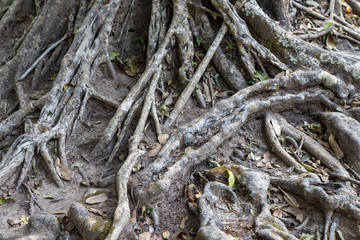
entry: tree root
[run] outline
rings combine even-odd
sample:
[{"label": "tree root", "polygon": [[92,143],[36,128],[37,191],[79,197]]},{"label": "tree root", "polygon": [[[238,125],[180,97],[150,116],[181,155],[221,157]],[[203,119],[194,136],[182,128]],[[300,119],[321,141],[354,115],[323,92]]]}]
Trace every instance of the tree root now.
[{"label": "tree root", "polygon": [[[344,152],[346,160],[359,171],[357,151],[360,147],[356,137],[359,112],[355,107],[349,111],[340,107],[351,98],[355,99],[360,82],[359,57],[324,50],[288,33],[265,14],[255,0],[239,1],[233,6],[229,0],[211,0],[212,4],[221,14],[214,13],[196,1],[189,8],[186,1],[172,0],[173,13],[170,27],[166,31],[168,13],[159,11],[167,5],[164,1],[153,0],[146,68],[121,104],[99,93],[91,87],[90,81],[102,63],[107,65],[112,78],[117,79],[116,70],[110,61],[108,52],[109,38],[116,13],[122,19],[126,19],[126,7],[134,2],[117,0],[105,1],[71,1],[69,5],[60,1],[50,0],[43,3],[35,0],[35,7],[38,14],[15,46],[16,55],[0,68],[0,94],[9,95],[15,89],[18,109],[9,110],[6,103],[6,118],[0,124],[0,138],[6,137],[18,126],[24,123],[24,133],[17,138],[0,163],[0,182],[2,183],[23,164],[17,184],[17,189],[23,184],[35,202],[31,190],[24,182],[35,154],[39,154],[57,186],[63,186],[63,181],[55,169],[53,157],[47,143],[56,140],[61,164],[68,166],[66,151],[66,141],[81,120],[89,99],[94,98],[117,109],[92,151],[85,159],[101,161],[107,159],[106,166],[112,164],[128,133],[134,120],[139,116],[135,131],[129,140],[128,155],[116,175],[118,200],[111,229],[106,239],[118,239],[123,229],[129,225],[130,213],[128,190],[140,183],[144,187],[133,194],[137,203],[149,206],[168,192],[174,181],[183,180],[195,166],[206,160],[222,144],[239,131],[244,124],[254,117],[264,116],[266,133],[273,151],[279,158],[301,175],[294,175],[287,178],[276,177],[241,166],[230,166],[242,184],[247,188],[252,204],[258,213],[255,217],[255,231],[258,237],[269,239],[297,239],[288,230],[283,222],[271,215],[267,194],[270,184],[301,195],[307,201],[321,207],[325,212],[325,236],[332,240],[339,220],[331,221],[333,211],[347,214],[358,221],[360,220],[360,205],[349,183],[321,182],[317,175],[310,173],[297,154],[304,150],[317,159],[329,170],[329,176],[344,182],[359,184],[359,180],[352,179],[340,162],[315,140],[296,129],[277,113],[310,103],[318,106],[320,119],[335,136]],[[211,98],[212,108],[200,117],[177,129],[170,129],[193,93],[202,108],[207,107],[201,92],[196,88],[211,60],[231,88],[239,91],[231,97],[215,104],[215,100]],[[184,89],[164,125],[160,125],[156,108],[156,89],[164,90],[161,77],[167,66],[164,60],[176,41],[181,65],[178,70],[180,83]],[[232,201],[236,201],[236,195],[230,187],[217,182],[210,182],[205,185],[204,193],[199,202],[201,228],[196,239],[232,239],[222,229],[222,223],[211,206],[220,196],[229,195]],[[146,152],[140,145],[149,116],[153,119],[157,136],[171,132],[171,136],[153,161],[131,177],[132,169]],[[358,42],[360,35],[338,16],[336,5],[338,1],[331,1],[327,18],[292,1],[296,8],[320,19],[331,21],[335,27],[341,27]],[[36,89],[42,77],[57,60],[60,55],[62,59],[55,80],[49,92],[36,100],[30,100],[30,92]],[[219,47],[228,29],[236,42],[244,70],[240,71],[225,55]],[[284,71],[281,76],[247,87],[242,72],[247,72],[251,79],[259,68],[265,75],[269,64],[277,69],[272,72]],[[193,60],[195,54],[191,27],[202,42],[207,52],[194,73]],[[0,22],[0,32],[5,30],[4,24],[12,20],[23,1],[15,0]],[[222,17],[223,23],[215,38],[207,13]],[[295,149],[289,154],[280,142],[283,136]],[[47,14],[52,13],[54,8],[61,16],[61,21],[55,22]],[[329,28],[315,35],[299,36],[303,38],[317,38],[333,29]],[[26,119],[35,110],[42,110],[37,120]],[[214,90],[211,81],[204,83],[212,98]],[[78,223],[84,234],[87,215]],[[36,35],[45,33],[50,36],[35,42]],[[82,212],[79,206],[73,206],[70,212]],[[331,69],[337,76],[317,69]],[[23,65],[18,63],[28,56],[29,62]],[[66,39],[71,40],[74,32],[73,42],[68,48]],[[33,80],[28,82],[29,75],[34,70]],[[287,19],[282,19],[284,27],[288,28]],[[46,22],[45,29],[41,29],[40,23]],[[301,72],[300,68],[313,70]],[[154,213],[157,223],[159,217]],[[43,51],[50,42],[50,47]],[[24,86],[30,82],[31,87]]]}]

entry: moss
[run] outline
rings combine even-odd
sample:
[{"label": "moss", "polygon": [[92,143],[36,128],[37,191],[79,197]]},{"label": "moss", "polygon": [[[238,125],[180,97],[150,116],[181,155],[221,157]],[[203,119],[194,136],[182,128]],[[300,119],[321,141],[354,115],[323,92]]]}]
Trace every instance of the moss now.
[{"label": "moss", "polygon": [[105,239],[106,235],[107,235],[112,225],[112,220],[110,219],[104,219],[102,218],[97,216],[97,217],[90,218],[88,221],[88,225],[90,232],[89,232],[91,235],[96,236],[97,239]]},{"label": "moss", "polygon": [[264,218],[263,220],[269,225],[270,225],[281,231],[284,231],[285,230],[281,224],[277,223],[274,219],[270,218]]}]

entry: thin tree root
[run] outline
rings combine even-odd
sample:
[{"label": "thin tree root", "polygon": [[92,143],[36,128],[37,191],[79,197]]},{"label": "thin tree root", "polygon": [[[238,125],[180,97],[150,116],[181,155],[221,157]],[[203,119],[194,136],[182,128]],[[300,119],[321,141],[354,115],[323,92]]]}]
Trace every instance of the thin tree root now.
[{"label": "thin tree root", "polygon": [[294,170],[299,173],[303,173],[307,172],[305,168],[299,163],[289,154],[284,150],[279,141],[278,137],[280,137],[281,132],[277,133],[276,128],[280,126],[277,122],[270,114],[266,114],[265,119],[265,130],[271,147],[273,152],[286,164],[290,167],[294,167]]}]

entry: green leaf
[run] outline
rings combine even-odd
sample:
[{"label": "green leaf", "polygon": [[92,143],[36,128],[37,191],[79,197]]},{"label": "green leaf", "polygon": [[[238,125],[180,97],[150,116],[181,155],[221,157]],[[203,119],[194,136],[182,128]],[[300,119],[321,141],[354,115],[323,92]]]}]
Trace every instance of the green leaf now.
[{"label": "green leaf", "polygon": [[196,36],[196,41],[198,46],[200,47],[202,40],[201,40],[197,37]]},{"label": "green leaf", "polygon": [[151,208],[145,212],[148,214],[152,213],[155,209],[153,206],[152,208]]},{"label": "green leaf", "polygon": [[138,172],[141,168],[140,162],[139,164],[138,162],[137,167],[132,168],[132,170],[134,173]]},{"label": "green leaf", "polygon": [[226,170],[229,176],[228,179],[229,185],[232,189],[234,187],[235,181],[235,177],[232,171],[231,171],[227,169]]},{"label": "green leaf", "polygon": [[329,22],[328,24],[324,26],[324,30],[325,29],[329,28],[332,24],[332,22]]},{"label": "green leaf", "polygon": [[114,61],[115,60],[118,55],[119,57],[119,53],[113,52],[109,55],[109,60],[112,61]]},{"label": "green leaf", "polygon": [[1,197],[0,200],[0,205],[4,204],[6,201],[16,202],[15,201],[13,198]]},{"label": "green leaf", "polygon": [[303,233],[300,238],[299,240],[315,240],[316,238],[316,236],[315,235],[305,234]]},{"label": "green leaf", "polygon": [[83,164],[81,163],[76,162],[72,164],[70,168],[74,170],[75,168],[79,168],[83,166]]},{"label": "green leaf", "polygon": [[257,215],[257,211],[254,209],[250,209],[250,212],[253,217],[256,217]]},{"label": "green leaf", "polygon": [[10,8],[10,5],[6,6],[1,10],[4,11]]},{"label": "green leaf", "polygon": [[131,72],[135,74],[139,72],[140,70],[136,67],[134,65],[130,64],[129,67]]},{"label": "green leaf", "polygon": [[28,224],[28,217],[24,215],[22,215],[21,220],[24,224]]},{"label": "green leaf", "polygon": [[141,209],[141,215],[143,215],[146,210],[146,206],[144,204]]},{"label": "green leaf", "polygon": [[261,81],[263,81],[269,79],[269,77],[265,74],[264,73],[255,71],[254,73],[254,77],[260,80]]},{"label": "green leaf", "polygon": [[309,161],[309,156],[310,155],[306,154],[302,157],[301,161],[305,163],[305,162]]}]

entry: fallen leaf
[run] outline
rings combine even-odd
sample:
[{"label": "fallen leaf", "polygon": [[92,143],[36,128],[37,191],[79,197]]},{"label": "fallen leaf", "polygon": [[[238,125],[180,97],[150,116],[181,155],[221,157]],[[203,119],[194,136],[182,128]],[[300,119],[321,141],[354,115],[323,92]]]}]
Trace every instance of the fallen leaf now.
[{"label": "fallen leaf", "polygon": [[229,185],[232,189],[234,186],[235,181],[235,177],[233,173],[233,172],[227,169],[226,170],[229,176],[228,179]]},{"label": "fallen leaf", "polygon": [[102,210],[94,208],[90,208],[87,210],[93,213],[97,214],[104,217],[108,214],[108,211],[104,210]]},{"label": "fallen leaf", "polygon": [[66,164],[62,163],[61,163],[59,158],[57,158],[55,162],[55,167],[56,171],[60,177],[61,178],[65,180],[71,181],[70,180],[72,179],[73,175],[73,174]]},{"label": "fallen leaf", "polygon": [[264,159],[260,161],[255,165],[260,168],[265,166],[265,160]]},{"label": "fallen leaf", "polygon": [[21,220],[24,224],[28,224],[28,217],[24,215],[21,216]]},{"label": "fallen leaf", "polygon": [[160,144],[156,143],[156,145],[148,152],[148,156],[151,157],[155,157],[160,151],[162,147]]},{"label": "fallen leaf", "polygon": [[137,167],[132,168],[132,170],[134,173],[138,172],[141,168],[140,162],[139,164],[138,162]]},{"label": "fallen leaf", "polygon": [[335,155],[336,159],[338,159],[338,160],[344,157],[344,154],[335,140],[335,138],[333,134],[332,133],[329,137],[329,144]]},{"label": "fallen leaf", "polygon": [[163,238],[169,238],[170,236],[170,232],[167,230],[165,230],[162,234]]},{"label": "fallen leaf", "polygon": [[301,224],[304,221],[305,215],[303,211],[301,209],[292,207],[286,207],[283,209],[286,213],[287,212],[293,215],[294,217],[295,215],[296,220],[300,222]]},{"label": "fallen leaf", "polygon": [[0,206],[6,202],[7,201],[15,202],[16,201],[12,198],[5,197],[1,197],[0,200]]},{"label": "fallen leaf", "polygon": [[132,77],[136,76],[136,74],[130,71],[126,70],[125,69],[125,73],[129,76]]},{"label": "fallen leaf", "polygon": [[139,235],[139,240],[151,240],[151,232],[144,232]]},{"label": "fallen leaf", "polygon": [[335,44],[335,40],[333,36],[330,34],[325,35],[327,36],[326,39],[326,45],[330,50],[334,48]]},{"label": "fallen leaf", "polygon": [[318,142],[324,147],[328,149],[330,149],[330,147],[329,143],[326,142],[321,140],[322,139],[317,139]]},{"label": "fallen leaf", "polygon": [[300,207],[300,204],[297,202],[296,198],[291,195],[292,194],[287,193],[279,187],[279,188],[283,193],[285,195],[284,199],[290,206],[295,207]]},{"label": "fallen leaf", "polygon": [[46,199],[54,199],[54,197],[52,196],[47,195],[43,195],[43,198]]},{"label": "fallen leaf", "polygon": [[272,167],[271,163],[269,162],[268,161],[265,165],[267,169],[271,169]]},{"label": "fallen leaf", "polygon": [[257,211],[254,209],[250,209],[250,212],[253,217],[256,217],[257,215]]},{"label": "fallen leaf", "polygon": [[277,208],[272,214],[273,216],[278,218],[282,218],[283,214],[283,211],[279,208]]},{"label": "fallen leaf", "polygon": [[164,104],[168,106],[172,104],[173,102],[173,97],[172,90],[169,95],[164,102]]},{"label": "fallen leaf", "polygon": [[269,151],[263,154],[263,159],[267,162],[271,161],[270,160],[270,152]]},{"label": "fallen leaf", "polygon": [[158,136],[158,139],[159,143],[163,144],[167,144],[165,143],[167,142],[169,138],[169,134],[162,134]]},{"label": "fallen leaf", "polygon": [[316,236],[315,235],[305,234],[304,233],[300,236],[299,240],[312,240],[316,239]]},{"label": "fallen leaf", "polygon": [[95,204],[104,202],[108,199],[108,195],[103,193],[101,194],[100,194],[93,196],[90,197],[85,200],[85,203],[90,204]]},{"label": "fallen leaf", "polygon": [[45,132],[50,130],[50,128],[48,128],[42,125],[38,125],[37,127],[41,132]]},{"label": "fallen leaf", "polygon": [[185,223],[188,218],[188,215],[185,215],[181,220],[179,227],[182,229],[186,228],[185,227]]},{"label": "fallen leaf", "polygon": [[13,218],[9,218],[7,221],[9,225],[10,224],[12,226],[21,225],[22,221],[23,220]]},{"label": "fallen leaf", "polygon": [[52,214],[58,215],[63,214],[67,214],[68,211],[64,210],[59,210],[61,211],[57,211]]}]

